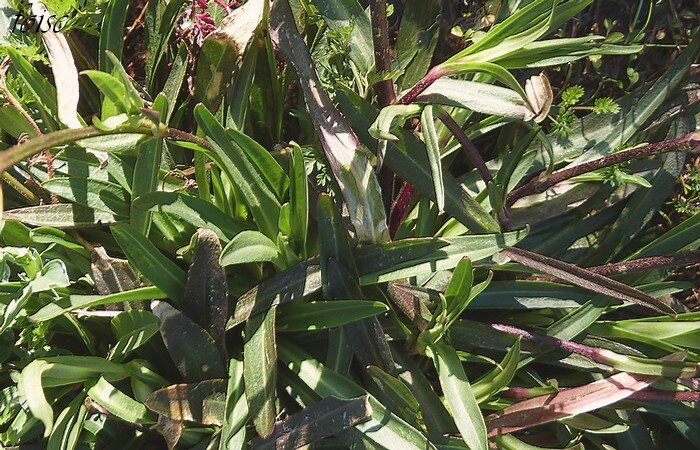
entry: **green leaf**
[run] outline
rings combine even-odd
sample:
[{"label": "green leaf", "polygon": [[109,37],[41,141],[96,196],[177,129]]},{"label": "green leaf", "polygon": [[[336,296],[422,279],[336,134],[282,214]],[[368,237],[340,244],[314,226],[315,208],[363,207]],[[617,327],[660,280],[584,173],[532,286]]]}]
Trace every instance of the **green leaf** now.
[{"label": "green leaf", "polygon": [[521,96],[522,88],[518,91],[491,84],[446,78],[441,78],[433,83],[416,98],[417,103],[436,104],[472,110],[479,113],[504,117],[523,121],[536,120],[540,112],[531,105],[527,97]]},{"label": "green leaf", "polygon": [[[241,133],[235,134],[227,133],[210,112],[202,105],[198,105],[195,109],[195,118],[205,134],[214,147],[214,152],[209,156],[224,170],[230,181],[238,187],[243,194],[244,198],[250,209],[253,217],[261,232],[270,238],[275,238],[278,232],[278,220],[280,208],[280,204],[273,191],[269,188],[265,176],[259,172],[258,166],[251,159],[248,152],[241,146],[250,144],[250,139],[245,139],[242,144],[232,139],[232,136],[240,137]],[[259,148],[255,147],[250,151],[254,152]]]},{"label": "green leaf", "polygon": [[498,366],[486,374],[471,385],[472,391],[478,403],[482,403],[505,387],[509,386],[517,370],[520,359],[520,338],[515,343],[509,350]]},{"label": "green leaf", "polygon": [[[146,141],[139,145],[137,159],[135,164],[131,196],[135,199],[157,190],[158,185],[161,161],[163,150],[163,139],[154,138]],[[151,224],[151,212],[147,209],[140,209],[135,207],[132,201],[130,212],[130,223],[135,229],[145,236],[148,236]]]},{"label": "green leaf", "polygon": [[241,449],[245,440],[246,430],[245,426],[248,420],[248,406],[245,394],[244,379],[244,372],[243,362],[232,357],[229,364],[228,381],[226,392],[226,409],[221,431],[221,442],[218,450],[230,449],[235,443],[239,443]]},{"label": "green leaf", "polygon": [[395,104],[382,108],[372,125],[368,128],[368,132],[374,139],[381,140],[398,141],[400,138],[391,133],[391,129],[394,127],[395,123],[400,123],[421,112],[422,106],[415,104],[404,105],[402,104]]},{"label": "green leaf", "polygon": [[275,398],[276,400],[277,353],[275,331],[275,324],[276,308],[272,307],[267,313],[251,318],[246,324],[244,334],[245,340],[243,352],[245,391],[248,407],[258,434],[265,436],[269,435],[274,428],[276,417]]},{"label": "green leaf", "polygon": [[197,240],[191,265],[188,272],[188,276],[184,294],[183,312],[196,323],[209,332],[216,342],[222,356],[226,358],[225,337],[225,326],[228,314],[227,282],[224,268],[219,263],[219,258],[221,254],[221,246],[217,237],[212,231],[201,229],[197,233]]},{"label": "green leaf", "polygon": [[302,151],[298,145],[294,145],[290,161],[290,175],[291,179],[290,186],[290,243],[292,247],[302,259],[305,259],[307,254],[306,248],[307,242],[309,206],[308,183]]},{"label": "green leaf", "polygon": [[265,235],[257,231],[249,230],[245,230],[236,235],[226,246],[223,250],[219,260],[222,266],[258,262],[276,261],[279,257],[276,244]]},{"label": "green leaf", "polygon": [[464,441],[471,450],[488,450],[488,445],[485,423],[477,402],[461,363],[454,348],[446,345],[436,344],[429,347],[433,358],[445,398],[457,426]]},{"label": "green leaf", "polygon": [[53,429],[54,417],[53,410],[45,397],[42,380],[43,373],[51,367],[47,362],[38,359],[29,363],[22,371],[20,380],[18,384],[18,388],[25,398],[27,406],[34,417],[40,420],[44,426],[44,437],[49,437]]},{"label": "green leaf", "polygon": [[203,425],[222,425],[224,417],[226,404],[226,382],[222,379],[214,379],[188,384],[175,384],[156,391],[147,399],[146,405],[150,410],[175,421],[188,421]]},{"label": "green leaf", "polygon": [[168,296],[155,286],[150,286],[107,295],[71,295],[48,304],[28,318],[34,322],[41,322],[53,319],[65,313],[78,309],[84,309],[93,308],[107,304],[149,300],[154,299],[163,299]]},{"label": "green leaf", "polygon": [[74,202],[95,210],[111,214],[117,217],[123,218],[129,216],[129,210],[128,193],[119,186],[113,183],[98,181],[75,176],[76,177],[58,177],[47,180],[42,185],[45,189],[71,202]]},{"label": "green leaf", "polygon": [[152,192],[140,196],[132,202],[132,208],[138,210],[145,210],[164,213],[174,216],[196,227],[211,230],[221,239],[227,241],[244,229],[244,225],[234,220],[212,204],[196,197],[179,192]]},{"label": "green leaf", "polygon": [[[56,89],[51,83],[16,50],[10,47],[6,47],[8,54],[12,61],[12,65],[22,79],[40,107],[54,119],[58,116],[57,94]],[[51,123],[46,123],[50,130],[55,129],[55,125]]]},{"label": "green leaf", "polygon": [[100,33],[99,50],[98,49],[99,70],[109,73],[112,69],[112,64],[110,60],[107,56],[106,51],[110,51],[121,60],[123,45],[123,33],[127,14],[127,10],[130,2],[127,0],[110,0],[104,16]]},{"label": "green leaf", "polygon": [[382,303],[363,300],[336,300],[305,303],[292,303],[281,308],[277,328],[281,332],[293,332],[330,329],[366,318],[382,314],[388,311],[388,307]]},{"label": "green leaf", "polygon": [[155,300],[151,305],[152,312],[156,316],[161,336],[172,359],[185,381],[190,382],[195,382],[213,378],[224,378],[226,370],[214,341],[208,333],[179,311],[167,303]]},{"label": "green leaf", "polygon": [[110,383],[105,378],[100,377],[94,385],[88,389],[87,394],[94,402],[102,407],[112,415],[128,423],[137,424],[154,424],[153,417],[142,403],[138,402],[125,394]]},{"label": "green leaf", "polygon": [[445,290],[444,296],[448,308],[447,312],[455,310],[458,305],[463,303],[470,295],[472,288],[474,276],[472,264],[470,258],[462,258],[454,269],[450,283]]},{"label": "green leaf", "polygon": [[118,362],[120,361],[131,352],[143,345],[153,336],[158,333],[158,327],[156,319],[152,313],[142,310],[128,310],[120,313],[111,320],[111,325],[117,340],[116,344],[110,350],[108,359]]},{"label": "green leaf", "polygon": [[255,449],[272,450],[279,448],[299,448],[333,435],[341,435],[343,431],[368,419],[371,413],[371,408],[368,402],[368,396],[352,400],[341,400],[331,397],[322,400],[301,410],[278,424],[271,435],[254,442]]},{"label": "green leaf", "polygon": [[77,204],[52,204],[37,206],[20,208],[3,212],[3,219],[8,220],[14,220],[26,224],[36,226],[45,226],[63,229],[74,229],[93,228],[116,223],[120,220],[111,213],[100,211],[96,211],[87,207]]},{"label": "green leaf", "polygon": [[475,262],[491,256],[506,248],[516,245],[527,233],[527,229],[500,234],[471,235],[452,238],[432,238],[433,242],[445,245],[425,255],[418,256],[413,259],[400,259],[392,260],[391,255],[392,249],[403,245],[420,244],[422,240],[416,240],[396,241],[385,246],[369,247],[362,249],[356,257],[357,261],[357,267],[361,270],[360,279],[362,285],[368,285],[424,274],[428,274],[443,270],[453,269],[465,256]]},{"label": "green leaf", "polygon": [[401,87],[409,87],[418,82],[428,71],[434,53],[438,43],[440,16],[441,9],[439,4],[432,2],[426,2],[422,0],[407,0],[404,5],[404,9],[396,40],[396,64],[401,68],[405,67],[404,73],[400,80]]},{"label": "green leaf", "polygon": [[445,196],[443,180],[441,159],[439,142],[433,116],[433,105],[426,105],[421,116],[421,124],[429,162],[430,162],[431,175],[433,182],[437,207],[441,212],[444,208],[445,202]]},{"label": "green leaf", "polygon": [[372,34],[371,24],[368,16],[357,0],[312,0],[312,2],[331,30],[340,31],[351,27],[348,45],[348,55],[352,61],[363,75],[367,74],[374,64]]},{"label": "green leaf", "polygon": [[112,233],[117,242],[124,252],[128,259],[141,274],[164,292],[173,300],[177,302],[181,302],[186,279],[186,274],[182,269],[164,255],[145,237],[130,225],[123,224],[112,227]]},{"label": "green leaf", "polygon": [[81,434],[88,411],[85,402],[85,393],[79,393],[58,416],[55,424],[47,443],[47,448],[62,450],[72,450],[77,447],[79,438]]},{"label": "green leaf", "polygon": [[381,399],[393,413],[405,420],[413,426],[419,429],[422,421],[420,404],[406,384],[398,378],[392,376],[375,366],[369,366],[368,372],[376,384],[379,390]]},{"label": "green leaf", "polygon": [[[368,394],[365,390],[350,380],[332,371],[308,355],[302,350],[287,342],[279,342],[279,358],[285,364],[307,385],[322,398],[333,396],[342,399],[350,400]],[[372,411],[371,419],[354,427],[357,433],[371,445],[381,448],[396,448],[418,450],[428,450],[435,449],[434,445],[419,431],[392,413],[382,404],[370,395],[369,400]]]},{"label": "green leaf", "polygon": [[108,115],[103,112],[102,117],[103,120],[121,113],[127,113],[131,112],[126,103],[126,90],[120,80],[111,74],[95,70],[88,70],[81,72],[90,78],[104,96],[106,100],[110,102],[114,107],[114,111],[109,110]]}]

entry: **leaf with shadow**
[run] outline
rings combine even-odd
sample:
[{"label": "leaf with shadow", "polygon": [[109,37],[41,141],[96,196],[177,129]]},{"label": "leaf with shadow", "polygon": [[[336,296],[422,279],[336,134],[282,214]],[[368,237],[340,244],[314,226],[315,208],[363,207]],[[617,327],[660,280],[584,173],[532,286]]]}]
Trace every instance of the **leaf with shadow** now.
[{"label": "leaf with shadow", "polygon": [[181,312],[167,303],[155,300],[151,305],[152,312],[156,316],[161,336],[172,359],[185,381],[190,382],[195,382],[215,378],[223,378],[226,374],[226,369],[215,343],[211,336],[204,330]]},{"label": "leaf with shadow", "polygon": [[339,399],[335,397],[328,397],[299,411],[283,421],[276,424],[275,429],[270,436],[253,442],[253,449],[266,450],[299,448],[313,443],[330,436],[337,435],[350,428],[369,419],[372,412],[367,395],[350,400]]},{"label": "leaf with shadow", "polygon": [[226,359],[225,336],[225,326],[228,313],[227,284],[226,275],[224,269],[219,262],[219,257],[222,249],[218,238],[214,232],[204,229],[199,229],[197,233],[197,241],[192,262],[188,272],[188,276],[184,291],[182,312],[210,334],[216,343],[222,358]]}]

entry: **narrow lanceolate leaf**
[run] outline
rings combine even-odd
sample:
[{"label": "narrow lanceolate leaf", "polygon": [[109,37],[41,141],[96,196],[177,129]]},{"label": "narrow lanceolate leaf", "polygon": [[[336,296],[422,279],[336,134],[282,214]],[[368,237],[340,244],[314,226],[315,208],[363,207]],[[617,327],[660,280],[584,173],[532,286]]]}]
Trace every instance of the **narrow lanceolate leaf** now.
[{"label": "narrow lanceolate leaf", "polygon": [[100,377],[98,381],[87,391],[89,397],[111,415],[116,417],[128,423],[139,424],[150,424],[154,423],[155,416],[150,413],[143,404],[133,399],[115,387],[104,378]]},{"label": "narrow lanceolate leaf", "polygon": [[538,77],[532,77],[536,80],[536,84],[530,80],[532,97],[528,94],[527,98],[523,98],[520,93],[511,89],[490,84],[445,78],[436,81],[417,97],[416,101],[420,103],[437,104],[469,109],[481,113],[500,116],[525,121],[534,120],[539,121],[544,120],[551,104],[551,88],[547,91],[549,84]]},{"label": "narrow lanceolate leaf", "polygon": [[62,203],[64,204],[58,204],[44,205],[20,208],[3,212],[3,219],[8,220],[14,220],[28,225],[39,226],[47,226],[62,229],[72,229],[93,228],[101,226],[114,224],[124,219],[109,212],[95,210],[88,207],[77,204]]},{"label": "narrow lanceolate leaf", "polygon": [[167,303],[155,300],[151,305],[152,312],[156,316],[162,339],[173,361],[185,380],[189,382],[195,382],[213,378],[224,378],[226,370],[213,339],[208,333],[179,311]]},{"label": "narrow lanceolate leaf", "polygon": [[128,291],[116,293],[108,295],[73,295],[48,304],[28,318],[30,321],[39,322],[50,320],[63,314],[74,310],[92,308],[113,303],[120,303],[136,301],[142,301],[154,299],[163,299],[168,296],[155,286],[149,286]]},{"label": "narrow lanceolate leaf", "polygon": [[308,191],[308,184],[303,155],[301,150],[296,144],[293,148],[292,156],[290,160],[290,187],[289,191],[290,195],[290,243],[293,248],[302,259],[306,259],[306,246],[308,227],[309,206]]},{"label": "narrow lanceolate leaf", "polygon": [[[139,145],[137,160],[134,169],[134,174],[132,186],[132,198],[136,199],[145,194],[156,191],[158,184],[160,168],[163,150],[163,140],[158,138],[152,138]],[[145,236],[148,236],[151,224],[151,211],[147,209],[143,209],[135,208],[132,202],[130,209],[130,220],[132,225]]]},{"label": "narrow lanceolate leaf", "polygon": [[456,351],[450,346],[440,344],[430,345],[432,355],[444,395],[460,434],[470,450],[487,450],[488,446],[485,423],[477,402]]},{"label": "narrow lanceolate leaf", "polygon": [[162,254],[146,237],[129,225],[122,224],[112,228],[112,233],[118,243],[131,263],[150,281],[162,290],[173,300],[179,302],[182,298],[186,277],[185,272],[173,262]]},{"label": "narrow lanceolate leaf", "polygon": [[[252,152],[260,152],[261,147],[257,144],[247,150],[242,147],[250,145],[252,140],[248,138],[243,139],[241,133],[231,131],[227,133],[212,114],[202,105],[198,105],[195,109],[195,119],[214,148],[213,153],[208,155],[219,165],[229,178],[230,181],[240,189],[256,223],[262,233],[271,238],[276,238],[278,231],[278,222],[280,207],[279,201],[271,187],[266,174],[262,173],[256,162],[261,160],[265,157],[256,158],[250,156]],[[271,158],[268,152],[267,157]]]},{"label": "narrow lanceolate leaf", "polygon": [[521,249],[511,248],[504,251],[504,255],[517,262],[526,266],[543,272],[585,289],[623,301],[637,304],[664,314],[675,314],[674,310],[660,300],[639,290],[619,282],[571,264]]},{"label": "narrow lanceolate leaf", "polygon": [[389,308],[382,303],[363,300],[335,300],[333,301],[302,303],[292,303],[280,309],[280,318],[278,322],[278,332],[288,332],[318,330],[333,328],[387,312]]},{"label": "narrow lanceolate leaf", "polygon": [[204,425],[215,425],[220,426],[224,421],[226,398],[226,381],[222,379],[213,379],[190,384],[175,384],[156,391],[146,400],[145,404],[150,410],[175,421],[189,421]]},{"label": "narrow lanceolate leaf", "polygon": [[509,385],[515,374],[518,368],[518,364],[520,359],[520,339],[518,339],[510,349],[499,365],[471,385],[473,393],[478,403],[486,400],[491,396],[497,393],[503,388]]},{"label": "narrow lanceolate leaf", "polygon": [[[317,208],[319,216],[320,257],[323,292],[325,298],[337,300],[360,299],[364,297],[359,285],[357,270],[352,252],[348,242],[347,232],[342,224],[339,212],[334,206],[329,196],[323,194],[319,199]],[[394,365],[385,335],[380,324],[374,316],[367,319],[349,324],[344,330],[354,337],[351,342],[356,356],[363,366],[375,365],[390,373],[394,372]]]},{"label": "narrow lanceolate leaf", "polygon": [[71,202],[74,202],[86,206],[97,211],[108,213],[120,218],[126,218],[129,214],[128,193],[118,185],[110,182],[88,179],[76,176],[70,177],[59,177],[50,179],[42,184],[45,189]]},{"label": "narrow lanceolate leaf", "polygon": [[211,230],[199,229],[197,235],[197,241],[192,262],[190,267],[183,297],[183,313],[208,332],[216,342],[222,357],[226,358],[225,339],[225,325],[228,314],[227,283],[224,269],[219,263],[219,257],[221,253],[221,246],[217,237]]},{"label": "narrow lanceolate leaf", "polygon": [[399,141],[398,137],[391,133],[391,129],[396,125],[417,114],[420,113],[422,106],[415,104],[404,105],[402,104],[394,104],[381,109],[377,117],[368,131],[371,136],[378,140],[382,140]]},{"label": "narrow lanceolate leaf", "polygon": [[[51,65],[57,94],[58,116],[61,121],[70,128],[81,128],[82,124],[78,118],[77,110],[79,98],[79,81],[78,74],[68,42],[63,34],[54,31],[53,27],[48,31],[40,33],[43,42]],[[33,15],[48,20],[51,15],[40,1],[30,3]]]},{"label": "narrow lanceolate leaf", "polygon": [[421,116],[421,124],[432,176],[435,192],[436,203],[440,211],[444,210],[445,200],[445,195],[443,182],[440,150],[438,137],[435,126],[433,115],[433,105],[426,105]]},{"label": "narrow lanceolate leaf", "polygon": [[326,92],[321,89],[321,84],[314,68],[314,64],[303,40],[297,29],[289,4],[284,0],[275,3],[272,9],[270,20],[271,25],[270,36],[296,70],[313,124],[319,137],[334,175],[339,185],[349,209],[350,217],[360,242],[369,243],[379,243],[390,239],[378,181],[370,164],[367,153],[345,119],[336,108]]},{"label": "narrow lanceolate leaf", "polygon": [[[493,436],[511,433],[571,416],[596,410],[612,404],[628,397],[634,393],[644,389],[659,379],[659,377],[633,375],[623,372],[581,387],[560,390],[556,393],[537,397],[519,402],[506,408],[502,411],[487,418],[488,436]],[[674,360],[678,360],[679,355],[672,355]]]},{"label": "narrow lanceolate leaf", "polygon": [[79,393],[59,415],[47,443],[47,448],[62,450],[71,450],[75,449],[84,426],[84,422],[87,416],[87,407],[84,402],[85,398],[85,392]]},{"label": "narrow lanceolate leaf", "polygon": [[[391,412],[374,397],[370,395],[369,402],[372,412],[371,419],[355,426],[353,434],[356,434],[375,448],[389,448],[413,450],[432,450],[436,448],[421,432]],[[322,398],[333,396],[342,399],[350,400],[368,394],[365,390],[350,380],[329,369],[297,347],[281,341],[279,351],[280,360],[289,367],[300,380]]]},{"label": "narrow lanceolate leaf", "polygon": [[372,409],[366,396],[351,400],[343,400],[333,397],[328,397],[292,415],[284,421],[277,423],[272,434],[264,439],[253,442],[254,448],[261,450],[273,450],[283,448],[299,448],[318,441],[326,437],[339,434],[345,430],[369,419],[372,413]]},{"label": "narrow lanceolate leaf", "polygon": [[123,32],[129,4],[129,0],[113,0],[109,2],[102,25],[100,36],[98,56],[99,62],[99,70],[106,72],[111,72],[112,64],[110,60],[107,56],[106,51],[109,51],[121,59],[123,47]]},{"label": "narrow lanceolate leaf", "polygon": [[275,318],[276,308],[271,308],[266,314],[257,316],[246,322],[244,352],[244,369],[245,391],[249,409],[256,429],[259,435],[263,437],[267,436],[273,431],[276,417],[275,401],[276,397],[277,359],[277,352],[275,334]]},{"label": "narrow lanceolate leaf", "polygon": [[33,416],[41,421],[44,426],[44,437],[49,437],[53,429],[54,417],[53,410],[45,397],[42,380],[42,376],[45,371],[49,369],[50,365],[43,360],[37,359],[28,364],[22,371],[18,387],[20,391],[26,399],[26,403]]},{"label": "narrow lanceolate leaf", "polygon": [[249,418],[248,413],[249,413],[244,384],[244,371],[243,362],[235,358],[231,358],[229,365],[228,380],[226,392],[226,405],[225,414],[222,425],[219,450],[242,449],[243,445],[246,440],[246,424]]},{"label": "narrow lanceolate leaf", "polygon": [[132,202],[132,219],[135,210],[144,210],[162,212],[176,217],[199,228],[203,228],[213,231],[222,240],[228,240],[244,229],[244,225],[237,222],[214,205],[197,197],[178,192],[164,192],[160,191],[141,195]]}]

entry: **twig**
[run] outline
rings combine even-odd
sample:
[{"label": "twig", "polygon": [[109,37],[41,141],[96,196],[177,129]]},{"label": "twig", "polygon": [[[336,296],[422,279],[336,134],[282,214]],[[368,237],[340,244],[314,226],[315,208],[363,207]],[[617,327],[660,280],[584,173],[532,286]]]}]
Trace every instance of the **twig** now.
[{"label": "twig", "polygon": [[528,195],[541,193],[561,182],[586,173],[607,167],[656,154],[660,154],[675,151],[688,150],[700,144],[700,133],[694,132],[678,139],[649,144],[645,146],[613,154],[605,157],[556,172],[544,179],[537,177],[524,185],[510,192],[507,197],[507,204],[511,205],[519,199]]},{"label": "twig", "polygon": [[135,29],[141,24],[149,6],[150,1],[146,1],[141,11],[140,12],[138,17],[136,17],[132,25],[127,31],[124,36],[123,40],[126,41],[130,36]]},{"label": "twig", "polygon": [[[386,0],[370,0],[370,6],[372,30],[376,71],[380,74],[385,74],[387,75],[391,73],[391,48],[389,43],[387,13]],[[382,107],[395,103],[396,97],[395,89],[392,80],[389,78],[378,81],[374,86],[374,90]]]},{"label": "twig", "polygon": [[[585,270],[604,276],[612,276],[651,271],[651,270],[672,269],[700,264],[700,251],[693,251],[667,256],[661,256],[642,258],[636,260],[614,263],[588,268]],[[556,277],[542,276],[537,276],[532,278],[541,281],[558,281]]]},{"label": "twig", "polygon": [[416,188],[412,185],[408,183],[404,183],[402,188],[401,188],[397,197],[392,206],[389,217],[389,229],[391,238],[393,239],[397,231],[415,200]]},{"label": "twig", "polygon": [[[372,0],[370,4],[372,32],[374,49],[375,65],[377,73],[391,74],[391,50],[389,42],[386,0]],[[390,213],[393,198],[394,180],[394,175],[392,171],[382,164],[383,158],[383,149],[380,148],[377,155],[379,172],[378,176],[386,213]],[[374,84],[373,88],[381,107],[387,106],[395,102],[396,98],[395,88],[392,80],[388,78]]]},{"label": "twig", "polygon": [[5,171],[2,175],[2,179],[9,185],[14,189],[21,195],[31,203],[37,205],[41,203],[39,197],[26,187],[18,180]]},{"label": "twig", "polygon": [[[102,130],[94,126],[89,126],[76,129],[67,129],[61,130],[37,137],[16,145],[0,153],[0,173],[20,162],[47,149],[68,144],[88,138],[116,134],[136,134],[153,135],[153,121],[143,119],[135,125],[128,124],[109,130]],[[161,126],[156,137],[164,137],[193,143],[208,150],[213,150],[211,144],[204,139],[177,129]]]}]

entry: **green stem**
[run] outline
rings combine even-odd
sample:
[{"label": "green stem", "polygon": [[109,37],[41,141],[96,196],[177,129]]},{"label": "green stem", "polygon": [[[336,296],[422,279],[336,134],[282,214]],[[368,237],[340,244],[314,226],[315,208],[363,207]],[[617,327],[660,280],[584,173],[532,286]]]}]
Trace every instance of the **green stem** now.
[{"label": "green stem", "polygon": [[[110,130],[105,130],[92,126],[75,129],[69,129],[61,130],[39,136],[12,147],[0,153],[0,173],[4,173],[8,169],[18,163],[38,153],[51,148],[68,144],[84,139],[101,136],[119,134],[141,134],[148,135],[152,134],[154,123],[146,119],[142,119],[139,123],[123,125]],[[191,142],[209,150],[213,149],[211,145],[205,140],[183,131],[162,126],[159,130],[159,137],[162,137]]]}]

